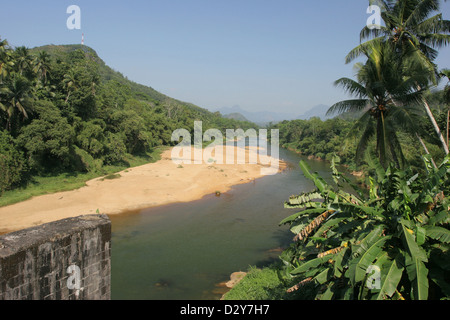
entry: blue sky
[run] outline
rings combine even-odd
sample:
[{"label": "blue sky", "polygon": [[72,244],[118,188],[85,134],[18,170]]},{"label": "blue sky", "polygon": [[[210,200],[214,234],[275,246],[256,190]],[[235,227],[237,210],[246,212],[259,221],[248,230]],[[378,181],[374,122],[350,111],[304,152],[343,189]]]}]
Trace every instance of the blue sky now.
[{"label": "blue sky", "polygon": [[[150,86],[167,95],[211,110],[238,105],[249,111],[267,110],[300,114],[318,104],[330,105],[348,97],[340,89],[333,86],[333,82],[342,76],[353,77],[353,67],[344,63],[344,56],[359,43],[359,33],[370,15],[366,13],[368,0],[317,0],[313,1],[289,0],[156,0],[103,1],[49,0],[42,1],[16,0],[2,2],[2,18],[0,22],[0,38],[8,40],[11,45],[33,47],[48,44],[72,44],[81,42],[81,33],[85,34],[85,44],[93,48],[108,65],[134,81]],[[70,15],[65,12],[69,5],[78,5],[81,9],[81,30],[69,30],[65,24]],[[437,61],[439,68],[450,67],[450,48],[442,49]],[[450,19],[450,1],[442,4],[444,19]]]}]

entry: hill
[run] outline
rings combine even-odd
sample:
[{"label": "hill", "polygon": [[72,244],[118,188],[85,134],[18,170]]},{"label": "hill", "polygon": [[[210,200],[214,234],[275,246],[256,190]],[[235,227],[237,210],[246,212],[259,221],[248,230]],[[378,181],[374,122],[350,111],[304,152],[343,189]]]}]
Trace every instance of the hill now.
[{"label": "hill", "polygon": [[289,120],[293,120],[297,119],[308,120],[311,118],[316,117],[320,118],[321,120],[325,120],[333,118],[335,116],[327,116],[326,114],[329,108],[330,107],[326,105],[321,104],[312,108],[304,113],[300,115],[293,113],[282,112],[272,111],[264,111],[250,112],[245,110],[237,105],[230,107],[223,107],[218,110],[222,115],[240,120],[245,118],[259,125],[263,126],[267,125],[271,123],[273,124],[278,123],[282,121]]},{"label": "hill", "polygon": [[326,114],[330,106],[320,104],[316,106],[307,111],[301,115],[297,117],[297,119],[308,120],[311,118],[316,117],[320,118],[321,120],[325,120],[333,118],[333,116],[327,116]]},{"label": "hill", "polygon": [[270,123],[276,123],[285,120],[290,120],[295,119],[295,114],[287,113],[283,113],[272,111],[259,111],[253,112],[247,111],[243,109],[240,106],[236,105],[232,107],[223,107],[218,110],[221,114],[225,115],[236,114],[238,113],[250,121],[262,126],[266,125]]},{"label": "hill", "polygon": [[232,113],[224,115],[222,116],[228,119],[232,119],[240,121],[249,121],[246,117],[241,114],[242,113],[234,112],[236,113]]},{"label": "hill", "polygon": [[224,117],[218,112],[213,112],[190,103],[177,100],[146,86],[131,81],[107,65],[92,48],[79,45],[49,45],[29,49],[25,47],[10,48],[5,40],[2,49],[2,72],[0,76],[0,128],[0,159],[0,193],[21,187],[40,178],[62,175],[75,177],[79,174],[100,175],[136,164],[155,160],[160,147],[176,145],[179,141],[172,141],[172,133],[178,129],[185,129],[193,135],[195,121],[202,121],[202,130],[219,129],[225,136],[226,129],[252,129],[256,125],[247,121]]},{"label": "hill", "polygon": [[104,83],[115,81],[121,85],[128,86],[135,95],[144,99],[167,104],[172,104],[172,107],[177,105],[186,107],[195,112],[205,115],[212,116],[212,113],[208,110],[187,102],[182,102],[157,91],[151,87],[140,84],[130,80],[121,73],[108,66],[98,55],[94,49],[84,45],[47,45],[33,48],[29,51],[36,54],[43,51],[47,52],[52,57],[57,60],[62,60],[69,54],[81,49],[87,58],[94,62],[97,66],[101,81]]}]

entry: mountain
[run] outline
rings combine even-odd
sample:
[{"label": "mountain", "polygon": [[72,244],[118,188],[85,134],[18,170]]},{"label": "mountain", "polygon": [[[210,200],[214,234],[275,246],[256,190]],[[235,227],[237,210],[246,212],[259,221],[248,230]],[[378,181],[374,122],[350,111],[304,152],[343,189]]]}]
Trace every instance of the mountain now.
[{"label": "mountain", "polygon": [[234,114],[239,114],[241,115],[250,121],[255,123],[259,125],[265,125],[271,122],[274,123],[279,122],[285,120],[290,120],[295,119],[295,114],[291,113],[284,113],[268,111],[261,111],[253,112],[247,111],[243,109],[240,106],[236,105],[232,107],[224,107],[217,110],[226,117],[226,116]]},{"label": "mountain", "polygon": [[245,116],[240,113],[236,112],[235,113],[231,113],[229,114],[223,115],[224,118],[237,120],[240,121],[249,121]]},{"label": "mountain", "polygon": [[326,114],[330,106],[320,104],[316,106],[307,111],[301,115],[297,116],[297,119],[308,120],[313,117],[318,117],[323,120],[330,119],[334,117],[335,116],[327,116]]},{"label": "mountain", "polygon": [[313,117],[318,117],[323,120],[329,119],[335,116],[327,116],[326,113],[330,107],[324,104],[320,104],[300,115],[292,113],[286,113],[271,111],[266,111],[250,112],[243,109],[240,106],[236,105],[232,107],[224,107],[217,110],[225,117],[229,117],[233,118],[238,114],[251,121],[257,124],[261,125],[265,125],[271,123],[269,122],[275,123],[280,122],[286,120],[292,120],[299,119],[308,120]]}]

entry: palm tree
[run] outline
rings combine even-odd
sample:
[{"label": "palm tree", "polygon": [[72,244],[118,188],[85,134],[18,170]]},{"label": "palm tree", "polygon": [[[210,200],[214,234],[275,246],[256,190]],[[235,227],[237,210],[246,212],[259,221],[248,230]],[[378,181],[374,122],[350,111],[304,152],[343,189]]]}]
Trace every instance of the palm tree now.
[{"label": "palm tree", "polygon": [[75,71],[73,69],[69,69],[67,73],[65,74],[64,75],[63,83],[67,91],[67,95],[65,101],[67,103],[70,97],[72,90],[76,90],[77,88],[77,80]]},{"label": "palm tree", "polygon": [[44,85],[47,83],[47,79],[50,68],[50,56],[47,52],[43,51],[40,51],[34,60],[34,66],[33,70],[37,75],[39,79],[39,80],[43,81]]},{"label": "palm tree", "polygon": [[11,80],[4,86],[0,90],[0,109],[7,113],[8,118],[6,125],[6,130],[11,131],[11,121],[17,110],[24,118],[28,118],[28,113],[31,108],[31,101],[33,96],[32,91],[32,86],[30,82],[23,76],[16,73]]},{"label": "palm tree", "polygon": [[[430,17],[431,14],[440,10],[440,0],[369,0],[369,4],[375,4],[380,5],[382,11],[381,15],[385,25],[377,29],[371,29],[367,26],[363,28],[360,34],[361,44],[352,50],[346,57],[346,62],[349,63],[357,57],[363,54],[365,46],[370,46],[370,42],[375,41],[382,40],[391,42],[396,45],[399,54],[406,55],[415,55],[425,63],[434,69],[435,67],[432,63],[438,55],[437,49],[450,44],[450,21],[442,19],[442,12]],[[364,43],[363,40],[369,40]]]},{"label": "palm tree", "polygon": [[9,71],[8,68],[14,65],[12,61],[11,54],[11,49],[10,49],[7,41],[6,40],[2,40],[1,42],[0,40],[0,83],[2,83],[4,78],[8,75]]},{"label": "palm tree", "polygon": [[[415,103],[421,99],[423,92],[415,87],[415,83],[423,83],[426,79],[419,71],[407,77],[404,76],[404,66],[398,63],[392,46],[380,40],[371,42],[370,46],[366,46],[364,50],[367,60],[365,64],[359,63],[355,65],[357,81],[347,78],[342,78],[336,81],[335,85],[343,88],[358,99],[347,100],[336,103],[328,110],[328,114],[350,112],[356,113],[363,112],[363,114],[356,123],[352,134],[362,132],[357,148],[357,160],[361,161],[363,155],[367,149],[370,140],[376,136],[376,152],[383,166],[387,167],[389,159],[394,161],[398,167],[403,167],[405,160],[397,134],[399,129],[410,130],[415,129],[416,115],[412,109],[406,108],[407,103]],[[402,104],[397,102],[402,100]]]},{"label": "palm tree", "polygon": [[25,75],[29,76],[31,71],[32,71],[32,63],[33,59],[29,52],[29,49],[23,46],[19,47],[17,47],[14,52],[15,65],[16,69],[15,71],[21,75],[25,74]]},{"label": "palm tree", "polygon": [[448,108],[447,113],[447,129],[446,127],[447,136],[446,138],[447,146],[449,146],[449,133],[450,127],[449,129],[450,121],[450,69],[443,69],[440,74],[442,77],[446,77],[448,81],[445,87],[444,91],[445,103],[446,103]]},{"label": "palm tree", "polygon": [[[429,75],[430,83],[437,84],[437,68],[433,62],[438,53],[437,49],[450,44],[450,21],[443,19],[441,13],[431,16],[433,12],[439,11],[440,7],[440,0],[370,0],[368,3],[381,5],[382,13],[382,18],[386,25],[378,29],[370,29],[366,26],[361,32],[360,37],[362,43],[351,51],[346,58],[346,62],[349,63],[357,57],[363,54],[365,50],[374,42],[381,40],[390,43],[394,46],[399,60],[409,59],[423,65],[423,71]],[[425,110],[440,140],[445,153],[449,153],[448,145],[445,141],[441,131],[425,98],[420,101],[423,103]],[[421,86],[417,83],[417,88],[421,91]],[[363,43],[364,39],[371,39]]]}]

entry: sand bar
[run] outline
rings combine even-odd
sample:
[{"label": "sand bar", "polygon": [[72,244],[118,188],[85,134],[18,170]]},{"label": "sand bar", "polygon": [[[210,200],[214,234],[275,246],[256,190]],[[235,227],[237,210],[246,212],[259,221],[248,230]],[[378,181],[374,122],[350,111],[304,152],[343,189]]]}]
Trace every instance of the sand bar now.
[{"label": "sand bar", "polygon": [[[129,169],[120,172],[120,178],[111,180],[99,178],[88,181],[85,186],[80,189],[35,197],[23,202],[0,208],[0,233],[15,231],[58,220],[83,215],[94,214],[98,211],[103,214],[113,215],[129,211],[143,209],[178,202],[187,202],[200,199],[205,196],[219,191],[223,193],[228,191],[234,185],[248,183],[264,176],[261,169],[268,168],[267,164],[251,164],[247,162],[243,164],[220,164],[204,161],[200,164],[177,164],[172,161],[172,149],[168,149],[162,153],[160,161]],[[247,157],[256,151],[247,149]],[[280,171],[286,165],[280,161]]]}]

